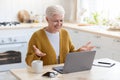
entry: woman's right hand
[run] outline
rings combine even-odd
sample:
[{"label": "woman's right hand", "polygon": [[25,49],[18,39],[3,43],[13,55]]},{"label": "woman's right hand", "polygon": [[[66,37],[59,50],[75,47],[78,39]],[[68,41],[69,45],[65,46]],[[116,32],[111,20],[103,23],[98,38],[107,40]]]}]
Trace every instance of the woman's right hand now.
[{"label": "woman's right hand", "polygon": [[34,51],[37,56],[42,57],[46,55],[46,53],[41,52],[34,44],[33,47]]}]

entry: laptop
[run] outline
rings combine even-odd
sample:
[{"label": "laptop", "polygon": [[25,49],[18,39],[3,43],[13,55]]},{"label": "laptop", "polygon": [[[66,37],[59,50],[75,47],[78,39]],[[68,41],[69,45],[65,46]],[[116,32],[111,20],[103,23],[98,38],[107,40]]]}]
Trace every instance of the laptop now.
[{"label": "laptop", "polygon": [[68,54],[67,53],[66,59],[64,65],[65,66],[61,66],[53,67],[53,71],[54,70],[62,74],[75,72],[89,70],[91,69],[94,59],[96,51],[85,51],[83,52],[72,52]]}]

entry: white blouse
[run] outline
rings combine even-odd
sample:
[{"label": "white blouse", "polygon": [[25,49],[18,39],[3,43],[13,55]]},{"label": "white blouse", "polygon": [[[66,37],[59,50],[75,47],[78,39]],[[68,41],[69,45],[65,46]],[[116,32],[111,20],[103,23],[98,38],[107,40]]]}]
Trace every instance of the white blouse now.
[{"label": "white blouse", "polygon": [[54,49],[56,53],[56,57],[58,60],[59,54],[59,32],[55,33],[49,33],[49,32],[45,30],[45,31],[50,42]]}]

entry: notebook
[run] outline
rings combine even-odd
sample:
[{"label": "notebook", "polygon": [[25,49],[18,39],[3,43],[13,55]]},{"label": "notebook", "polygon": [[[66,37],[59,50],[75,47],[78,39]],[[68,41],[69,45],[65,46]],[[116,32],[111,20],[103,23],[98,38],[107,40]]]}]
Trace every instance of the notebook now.
[{"label": "notebook", "polygon": [[53,71],[54,70],[58,72],[63,74],[68,73],[76,72],[81,71],[90,70],[92,66],[94,59],[94,58],[96,51],[86,51],[82,52],[72,52],[67,54],[66,59],[64,65],[65,66],[61,66],[53,67]]},{"label": "notebook", "polygon": [[100,59],[94,60],[93,64],[94,66],[103,67],[108,67],[109,68],[114,66],[115,64],[115,62],[107,58],[104,58]]}]

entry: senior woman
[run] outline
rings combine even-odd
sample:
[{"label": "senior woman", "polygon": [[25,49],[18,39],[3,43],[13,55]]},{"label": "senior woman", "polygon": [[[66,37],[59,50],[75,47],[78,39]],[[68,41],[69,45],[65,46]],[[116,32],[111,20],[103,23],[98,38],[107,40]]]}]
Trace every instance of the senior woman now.
[{"label": "senior woman", "polygon": [[94,47],[95,46],[90,46],[90,42],[89,42],[85,45],[76,50],[75,50],[74,46],[71,41],[70,37],[68,33],[65,29],[61,28],[63,27],[63,23],[65,12],[64,8],[62,6],[58,5],[52,5],[54,6],[49,6],[46,10],[46,19],[48,23],[48,26],[45,27],[35,32],[34,33],[31,38],[29,42],[28,49],[26,57],[26,63],[30,66],[31,66],[31,62],[34,60],[42,60],[44,65],[49,65],[53,64],[64,63],[66,56],[69,52],[80,51],[89,51],[93,49]]}]

